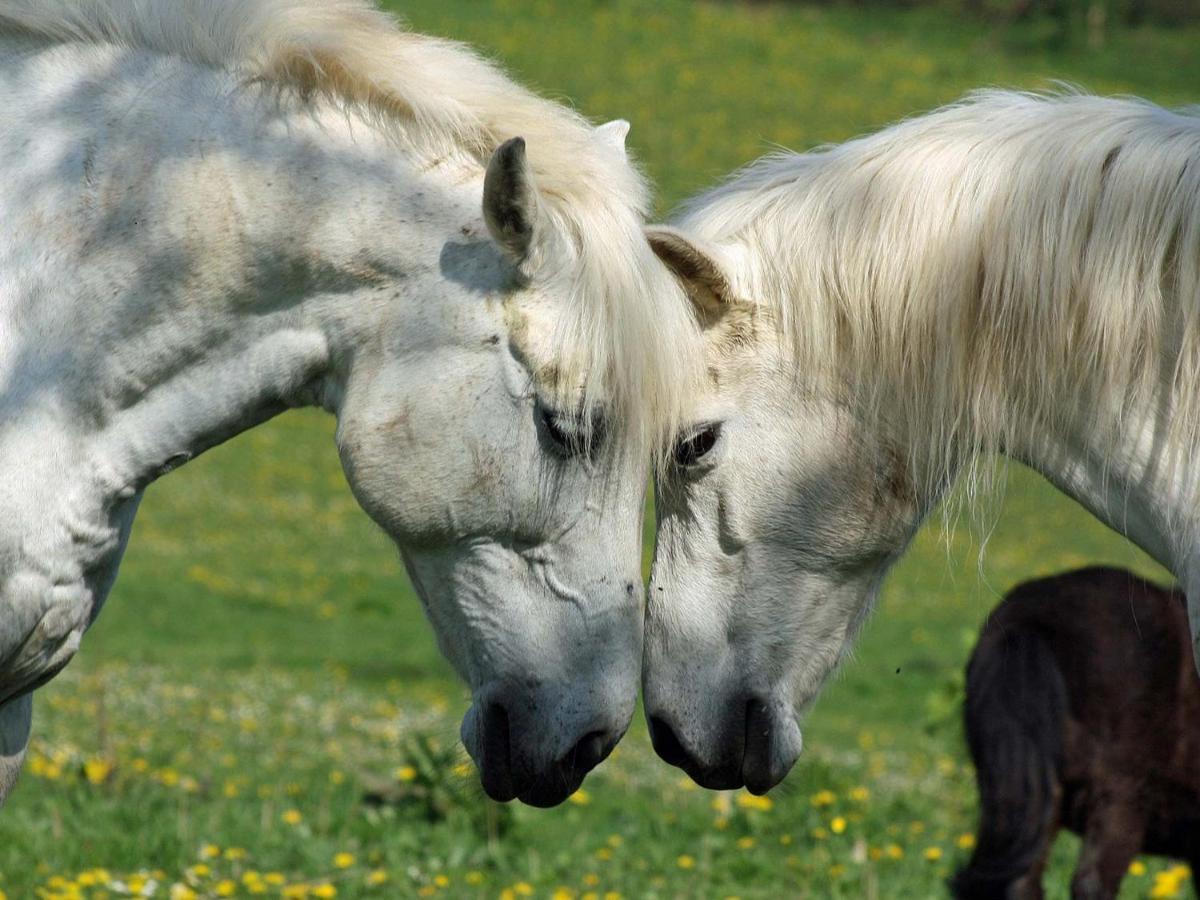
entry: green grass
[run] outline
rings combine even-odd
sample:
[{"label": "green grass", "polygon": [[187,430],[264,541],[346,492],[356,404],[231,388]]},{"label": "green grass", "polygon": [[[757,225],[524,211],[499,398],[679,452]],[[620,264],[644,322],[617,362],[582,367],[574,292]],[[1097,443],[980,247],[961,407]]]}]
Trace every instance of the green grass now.
[{"label": "green grass", "polygon": [[[290,414],[205,456],[149,491],[118,586],[71,669],[39,694],[32,765],[0,819],[0,889],[10,898],[121,895],[83,882],[155,878],[160,897],[176,882],[209,896],[225,878],[245,897],[258,886],[277,896],[275,872],[289,885],[333,886],[341,897],[554,895],[618,892],[627,897],[840,897],[923,898],[937,896],[973,825],[974,794],[956,715],[960,672],[977,627],[1000,593],[1019,580],[1096,560],[1158,572],[1147,559],[1025,471],[1015,470],[1002,508],[983,520],[991,534],[982,565],[971,527],[960,527],[945,541],[936,521],[888,580],[881,606],[858,647],[805,724],[806,752],[767,810],[742,795],[699,792],[653,757],[640,719],[613,759],[592,776],[575,802],[548,812],[486,803],[455,742],[466,694],[440,658],[392,547],[355,506],[337,466],[330,421],[315,413]],[[798,149],[842,139],[987,85],[1046,87],[1059,78],[1103,92],[1139,94],[1167,104],[1200,100],[1200,30],[1120,32],[1100,56],[1069,48],[1050,53],[1021,32],[997,32],[932,14],[754,5],[546,0],[412,0],[403,7],[414,27],[474,42],[530,83],[571,100],[592,116],[631,119],[631,144],[663,190],[663,209],[777,143]],[[1063,838],[1050,875],[1051,897],[1065,897],[1075,842]],[[1123,897],[1145,897],[1163,863],[1151,861],[1149,873],[1128,879]],[[383,807],[361,802],[368,789],[390,796]]]}]

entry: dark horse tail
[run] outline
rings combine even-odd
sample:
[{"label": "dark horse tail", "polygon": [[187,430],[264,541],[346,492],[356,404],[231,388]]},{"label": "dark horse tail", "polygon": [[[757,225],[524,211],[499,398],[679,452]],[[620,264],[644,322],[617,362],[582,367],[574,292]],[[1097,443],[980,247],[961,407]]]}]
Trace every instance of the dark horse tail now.
[{"label": "dark horse tail", "polygon": [[980,820],[975,849],[969,863],[952,878],[950,886],[954,895],[962,900],[1005,898],[1011,884],[1029,872],[1036,861],[1048,831],[1054,827],[1058,799],[1063,727],[1068,705],[1066,685],[1049,643],[1037,629],[1017,625],[986,630],[967,667],[965,717],[968,746],[975,765],[980,802]]}]

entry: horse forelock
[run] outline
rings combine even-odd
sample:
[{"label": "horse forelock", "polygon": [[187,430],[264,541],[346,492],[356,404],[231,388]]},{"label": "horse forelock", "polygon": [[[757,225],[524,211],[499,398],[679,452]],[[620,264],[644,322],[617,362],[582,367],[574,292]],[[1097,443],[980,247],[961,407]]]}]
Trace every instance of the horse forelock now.
[{"label": "horse forelock", "polygon": [[[643,239],[642,220],[650,205],[649,186],[637,168],[613,142],[599,139],[589,121],[565,106],[539,97],[510,80],[499,68],[462,44],[404,31],[394,17],[361,0],[0,0],[0,29],[40,35],[50,40],[111,44],[175,56],[187,61],[237,73],[249,82],[276,86],[305,100],[318,99],[360,110],[372,125],[412,146],[455,149],[485,165],[494,149],[510,137],[523,136],[542,201],[577,249],[576,267],[560,330],[563,354],[586,375],[585,402],[609,405],[643,441],[664,446],[678,421],[692,374],[699,371],[698,343],[687,339],[691,326],[686,303]],[[666,351],[661,334],[673,335]]]},{"label": "horse forelock", "polygon": [[1115,443],[1125,417],[1160,410],[1164,469],[1170,478],[1191,478],[1186,490],[1200,498],[1200,478],[1185,471],[1189,451],[1200,439],[1200,224],[1200,119],[1192,112],[1172,112],[1142,101],[1082,95],[984,91],[946,108],[893,125],[873,135],[804,154],[781,154],[763,159],[685,206],[680,224],[713,242],[740,242],[750,250],[743,278],[752,297],[771,312],[803,375],[862,387],[871,414],[883,415],[904,431],[922,481],[937,480],[965,464],[976,479],[993,469],[974,463],[984,454],[1022,446],[1051,429],[1064,436],[1073,425],[1067,406],[1095,420],[1088,426]]}]

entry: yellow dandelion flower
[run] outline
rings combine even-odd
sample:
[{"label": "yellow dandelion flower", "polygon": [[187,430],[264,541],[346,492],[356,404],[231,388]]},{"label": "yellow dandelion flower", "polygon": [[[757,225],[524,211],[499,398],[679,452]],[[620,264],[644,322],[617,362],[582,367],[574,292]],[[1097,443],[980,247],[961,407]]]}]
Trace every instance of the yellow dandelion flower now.
[{"label": "yellow dandelion flower", "polygon": [[869,789],[863,786],[857,786],[849,792],[850,799],[857,802],[864,802],[868,800],[870,796],[870,792]]},{"label": "yellow dandelion flower", "polygon": [[575,894],[570,888],[560,886],[554,890],[551,896],[551,900],[574,900]]},{"label": "yellow dandelion flower", "polygon": [[569,796],[569,801],[577,805],[588,805],[591,801],[590,795],[585,789],[581,788]]},{"label": "yellow dandelion flower", "polygon": [[970,850],[975,846],[976,842],[975,836],[970,833],[963,833],[956,839],[956,844],[959,849],[966,850]]},{"label": "yellow dandelion flower", "polygon": [[499,900],[515,900],[516,896],[515,892],[510,888],[504,888],[500,893]]},{"label": "yellow dandelion flower", "polygon": [[223,786],[223,795],[227,798],[234,798],[238,796],[239,788],[235,781],[227,780]]},{"label": "yellow dandelion flower", "polygon": [[790,845],[793,840],[792,836],[789,834],[784,834],[779,837],[779,843],[784,846]]},{"label": "yellow dandelion flower", "polygon": [[742,791],[737,797],[737,804],[740,808],[755,811],[760,811],[764,812],[769,811],[773,808],[773,802],[771,798],[767,796],[756,796]]},{"label": "yellow dandelion flower", "polygon": [[737,847],[744,850],[752,849],[755,845],[755,838],[749,836],[745,836],[737,839]]},{"label": "yellow dandelion flower", "polygon": [[695,861],[693,857],[687,854],[678,855],[676,862],[678,867],[685,870],[693,869],[695,865]]},{"label": "yellow dandelion flower", "polygon": [[1139,860],[1135,860],[1129,865],[1128,873],[1133,876],[1138,877],[1145,875],[1147,868],[1143,862]]},{"label": "yellow dandelion flower", "polygon": [[830,821],[830,830],[835,834],[841,834],[845,832],[847,825],[846,818],[839,816]]},{"label": "yellow dandelion flower", "polygon": [[611,848],[607,847],[600,847],[595,853],[596,858],[602,861],[607,861],[613,859],[613,852]]},{"label": "yellow dandelion flower", "polygon": [[307,885],[301,884],[296,885],[291,885],[283,887],[281,891],[281,896],[286,900],[305,900],[309,895],[309,889]]},{"label": "yellow dandelion flower", "polygon": [[810,800],[813,806],[820,807],[829,806],[836,802],[837,796],[831,791],[826,789],[813,794]]},{"label": "yellow dandelion flower", "polygon": [[235,882],[226,878],[216,884],[214,891],[218,897],[231,897],[237,892],[237,886]]},{"label": "yellow dandelion flower", "polygon": [[389,879],[388,873],[383,870],[377,869],[370,872],[367,877],[366,881],[369,886],[377,886],[386,883]]},{"label": "yellow dandelion flower", "polygon": [[355,862],[355,858],[353,854],[343,851],[334,855],[333,860],[333,865],[337,868],[344,869],[353,866]]},{"label": "yellow dandelion flower", "polygon": [[467,884],[474,886],[481,884],[484,880],[484,876],[482,872],[475,870],[471,870],[465,874],[464,879]]},{"label": "yellow dandelion flower", "polygon": [[943,854],[941,848],[934,846],[930,846],[924,849],[922,856],[926,861],[935,861],[940,860]]},{"label": "yellow dandelion flower", "polygon": [[282,813],[281,818],[284,823],[295,826],[302,822],[303,817],[299,810],[292,808],[294,809],[289,809]]},{"label": "yellow dandelion flower", "polygon": [[225,859],[233,861],[242,860],[247,857],[247,852],[244,848],[236,847],[230,847],[225,850],[223,855]]},{"label": "yellow dandelion flower", "polygon": [[903,859],[904,851],[898,844],[888,844],[884,851],[889,858],[895,860]]},{"label": "yellow dandelion flower", "polygon": [[513,885],[513,889],[518,896],[531,896],[534,892],[533,886],[526,882],[522,881]]},{"label": "yellow dandelion flower", "polygon": [[619,892],[615,891],[607,891],[604,895],[604,900],[622,900],[622,896]]},{"label": "yellow dandelion flower", "polygon": [[595,873],[588,873],[583,876],[582,882],[586,887],[594,887],[598,885],[600,881],[599,875]]},{"label": "yellow dandelion flower", "polygon": [[182,883],[174,883],[171,887],[169,893],[170,900],[197,900],[198,894],[190,887]]},{"label": "yellow dandelion flower", "polygon": [[836,864],[829,868],[829,875],[834,878],[840,877],[845,871],[844,865]]},{"label": "yellow dandelion flower", "polygon": [[619,834],[611,834],[606,839],[607,844],[614,849],[620,847],[624,841],[623,837]]},{"label": "yellow dandelion flower", "polygon": [[94,872],[90,871],[85,871],[78,873],[75,880],[78,885],[82,887],[90,887],[97,884],[98,880]]},{"label": "yellow dandelion flower", "polygon": [[283,886],[286,882],[286,878],[282,873],[276,872],[269,872],[263,876],[263,879],[266,884],[273,886]]},{"label": "yellow dandelion flower", "polygon": [[473,771],[473,767],[470,763],[463,761],[454,765],[451,770],[454,775],[461,778],[465,778],[471,776]]},{"label": "yellow dandelion flower", "polygon": [[422,897],[430,897],[436,895],[436,888],[431,885],[424,885],[418,889],[417,894]]},{"label": "yellow dandelion flower", "polygon": [[417,772],[416,768],[410,765],[404,765],[394,769],[394,775],[400,782],[412,782],[417,776]]},{"label": "yellow dandelion flower", "polygon": [[319,900],[328,900],[337,896],[337,888],[327,881],[312,888],[311,892],[313,897],[319,898]]},{"label": "yellow dandelion flower", "polygon": [[94,785],[99,785],[106,781],[112,770],[112,766],[109,762],[97,757],[91,757],[84,762],[84,773],[87,780]]},{"label": "yellow dandelion flower", "polygon": [[1155,880],[1150,892],[1149,897],[1155,900],[1162,900],[1162,898],[1173,898],[1178,897],[1180,893],[1178,883],[1164,872],[1160,872],[1155,876]]},{"label": "yellow dandelion flower", "polygon": [[201,863],[193,866],[186,870],[188,874],[196,878],[203,878],[208,876],[211,871],[210,867],[205,864]]},{"label": "yellow dandelion flower", "polygon": [[436,874],[432,882],[439,888],[445,888],[449,886],[450,882],[449,877],[444,874]]}]

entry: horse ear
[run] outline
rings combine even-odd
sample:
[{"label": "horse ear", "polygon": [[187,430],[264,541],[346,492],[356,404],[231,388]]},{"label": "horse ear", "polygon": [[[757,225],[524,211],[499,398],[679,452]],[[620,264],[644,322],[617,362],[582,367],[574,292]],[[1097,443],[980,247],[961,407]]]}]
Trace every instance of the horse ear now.
[{"label": "horse ear", "polygon": [[622,119],[616,119],[598,126],[595,130],[595,134],[598,138],[612,146],[624,155],[626,151],[625,146],[626,138],[630,129],[630,123]]},{"label": "horse ear", "polygon": [[483,216],[490,234],[510,258],[518,265],[526,262],[536,242],[542,219],[541,203],[532,171],[527,159],[525,140],[519,136],[502,143],[493,153],[485,174],[483,193]]},{"label": "horse ear", "polygon": [[717,258],[717,250],[692,237],[668,226],[646,226],[645,231],[646,237],[653,251],[681,282],[703,320],[717,320],[735,303],[736,298],[729,280]]}]

